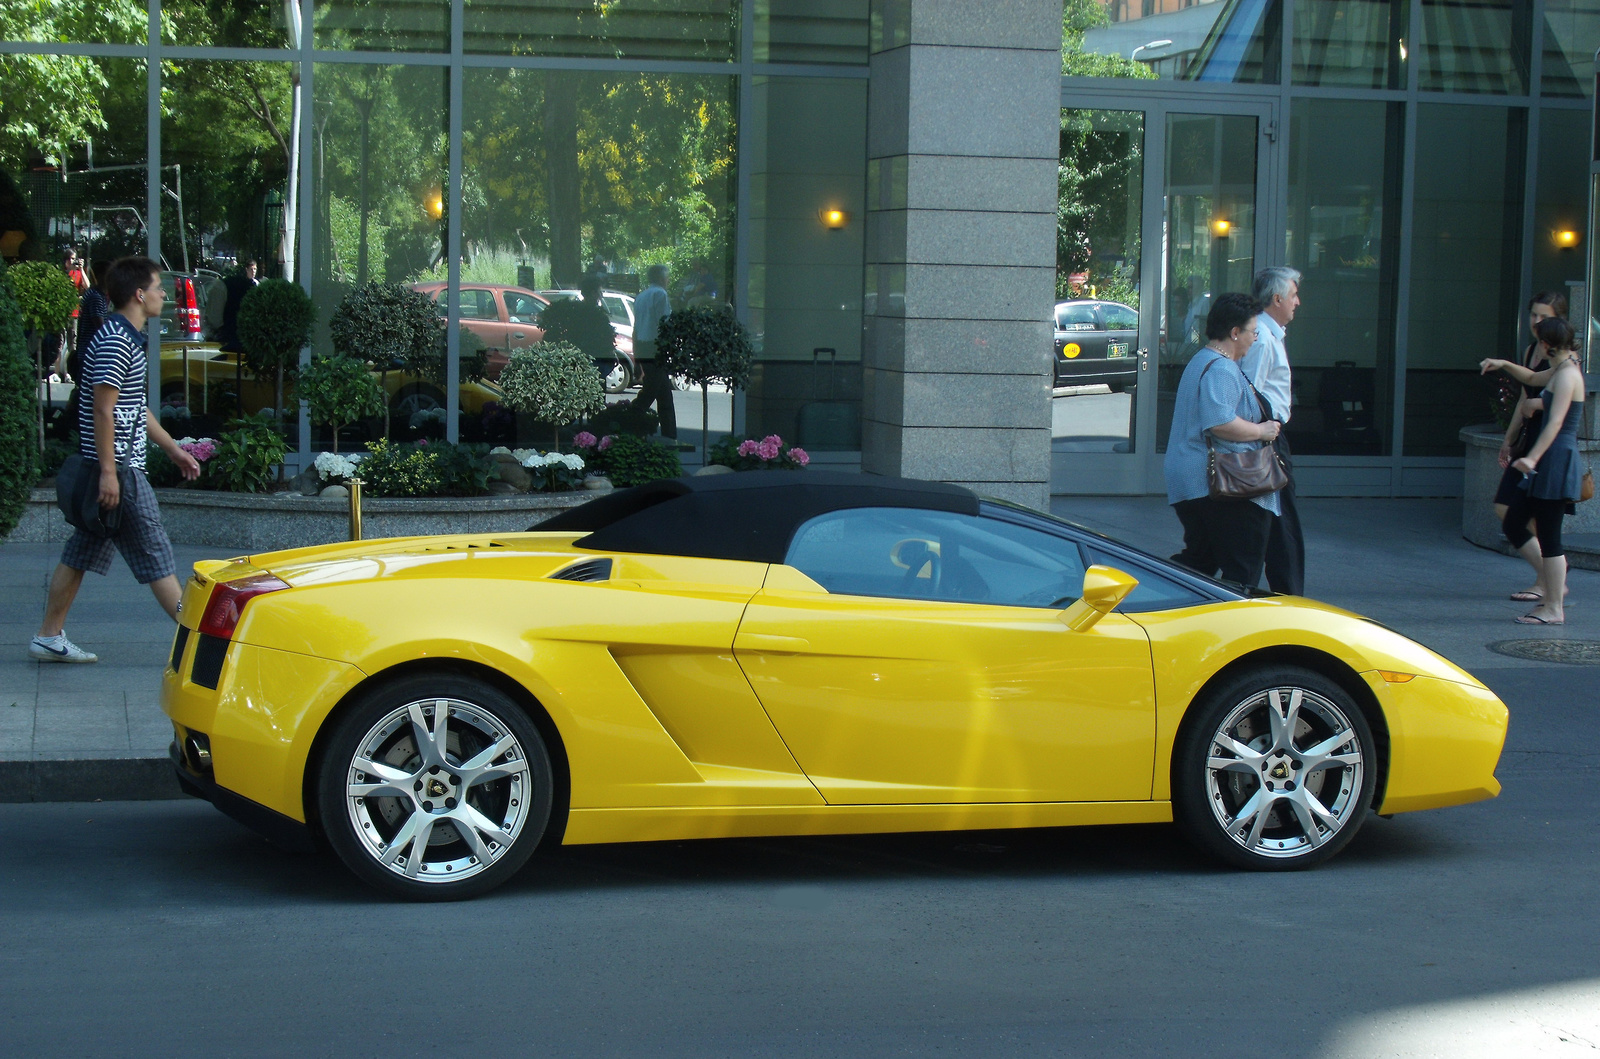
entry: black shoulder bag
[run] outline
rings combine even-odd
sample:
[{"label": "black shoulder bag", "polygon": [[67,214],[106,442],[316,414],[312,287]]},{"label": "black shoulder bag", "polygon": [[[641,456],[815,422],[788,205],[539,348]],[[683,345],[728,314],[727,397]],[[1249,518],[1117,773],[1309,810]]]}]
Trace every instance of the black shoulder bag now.
[{"label": "black shoulder bag", "polygon": [[[114,538],[121,529],[123,508],[133,496],[135,469],[119,462],[116,466],[120,495],[118,507],[101,508],[99,501],[100,461],[75,454],[65,460],[56,476],[57,501],[67,524],[99,538]],[[133,437],[130,430],[127,449],[131,453]]]}]

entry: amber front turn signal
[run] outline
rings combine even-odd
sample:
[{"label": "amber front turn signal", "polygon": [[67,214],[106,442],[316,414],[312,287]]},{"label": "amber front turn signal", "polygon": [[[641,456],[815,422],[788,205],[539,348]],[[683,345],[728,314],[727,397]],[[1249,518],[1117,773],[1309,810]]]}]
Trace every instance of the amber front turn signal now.
[{"label": "amber front turn signal", "polygon": [[1415,679],[1416,674],[1379,670],[1378,673],[1387,683],[1394,683],[1403,684]]}]

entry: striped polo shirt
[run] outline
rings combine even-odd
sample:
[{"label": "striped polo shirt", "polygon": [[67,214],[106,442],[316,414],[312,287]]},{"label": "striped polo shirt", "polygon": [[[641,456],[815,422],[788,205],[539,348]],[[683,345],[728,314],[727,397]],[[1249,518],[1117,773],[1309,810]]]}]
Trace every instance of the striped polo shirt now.
[{"label": "striped polo shirt", "polygon": [[92,395],[94,387],[102,384],[116,387],[119,392],[114,412],[115,428],[114,457],[118,463],[142,470],[146,467],[146,447],[147,339],[121,313],[112,313],[104,322],[83,354],[80,385],[86,389],[78,406],[78,424],[81,455],[88,459],[97,459]]}]

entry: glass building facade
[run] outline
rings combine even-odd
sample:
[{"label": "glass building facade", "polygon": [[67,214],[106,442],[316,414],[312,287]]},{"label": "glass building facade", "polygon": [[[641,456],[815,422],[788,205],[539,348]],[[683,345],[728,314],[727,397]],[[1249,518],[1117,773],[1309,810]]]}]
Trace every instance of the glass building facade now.
[{"label": "glass building facade", "polygon": [[[92,259],[144,251],[208,283],[250,258],[309,289],[322,321],[305,356],[331,348],[326,318],[347,291],[372,280],[420,286],[438,300],[452,351],[488,344],[504,351],[539,340],[524,292],[568,291],[597,268],[619,296],[636,292],[648,265],[668,265],[675,299],[726,303],[750,329],[758,353],[748,388],[706,398],[712,433],[781,434],[824,462],[859,463],[861,430],[804,437],[805,407],[819,401],[861,412],[865,321],[897,281],[869,262],[867,207],[892,198],[897,160],[868,158],[873,56],[911,42],[915,0],[118,0],[63,3],[0,11],[0,164],[18,193],[0,205],[5,255],[49,257],[71,243]],[[1290,333],[1297,392],[1291,429],[1302,492],[1447,495],[1460,490],[1460,427],[1490,419],[1491,390],[1474,365],[1526,343],[1524,303],[1535,290],[1558,290],[1585,306],[1595,48],[1600,45],[1599,0],[1068,0],[1064,26],[1057,298],[1120,304],[1148,383],[1054,396],[1054,492],[1156,491],[1171,394],[1214,291],[1243,287],[1257,267],[1284,262],[1304,272],[1305,304]],[[448,438],[532,442],[451,359],[438,387],[414,381],[389,392],[403,434],[412,408],[444,408]],[[209,377],[181,400],[198,413],[227,386]],[[326,444],[302,418],[294,440],[302,459]],[[681,435],[700,429],[698,393]]]}]

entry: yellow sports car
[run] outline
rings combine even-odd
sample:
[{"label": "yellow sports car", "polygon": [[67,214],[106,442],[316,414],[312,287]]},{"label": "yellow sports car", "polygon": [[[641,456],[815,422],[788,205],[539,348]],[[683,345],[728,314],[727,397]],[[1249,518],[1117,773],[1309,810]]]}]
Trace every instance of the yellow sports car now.
[{"label": "yellow sports car", "polygon": [[807,470],[660,481],[605,496],[520,533],[362,541],[198,564],[186,588],[162,701],[175,726],[174,763],[184,788],[283,842],[325,841],[360,878],[409,898],[453,898],[484,892],[518,871],[539,844],[1170,821],[1220,860],[1248,869],[1304,868],[1347,844],[1368,815],[1449,806],[1493,797],[1508,711],[1478,680],[1426,648],[1371,621],[1306,599],[1245,593],[1088,531],[954,486]]}]

